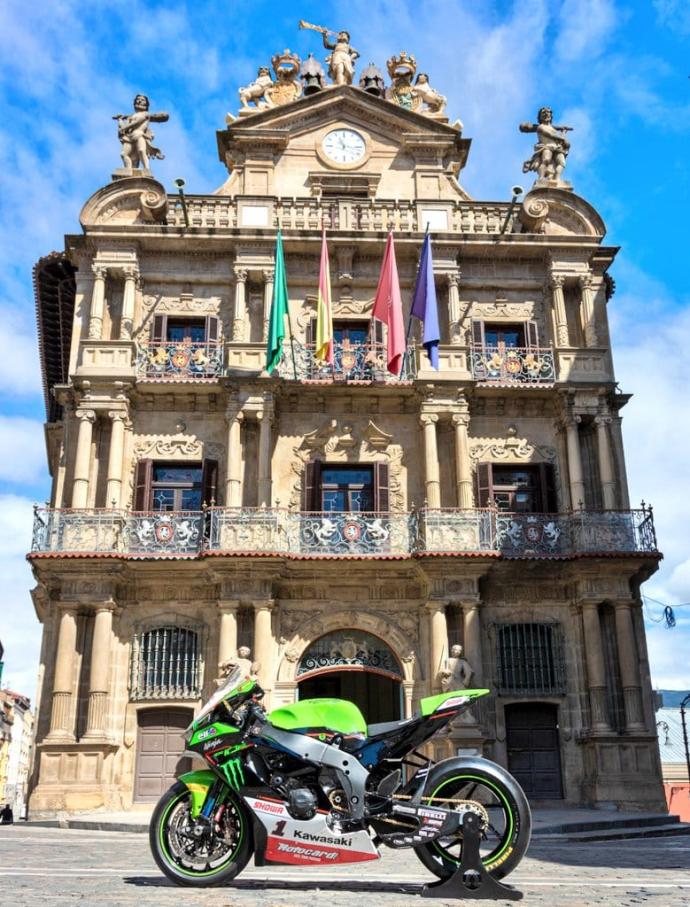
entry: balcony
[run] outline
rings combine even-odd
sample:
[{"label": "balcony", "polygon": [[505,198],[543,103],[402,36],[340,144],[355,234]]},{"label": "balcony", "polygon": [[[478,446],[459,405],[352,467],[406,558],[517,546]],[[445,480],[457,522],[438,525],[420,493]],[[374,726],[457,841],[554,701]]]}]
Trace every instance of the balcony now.
[{"label": "balcony", "polygon": [[554,355],[552,348],[529,347],[509,347],[502,344],[495,346],[483,346],[473,345],[470,352],[472,377],[478,382],[492,384],[511,384],[523,386],[541,385],[552,385],[556,379]]},{"label": "balcony", "polygon": [[169,381],[217,378],[223,373],[223,343],[219,341],[145,341],[139,345],[137,352],[137,373],[140,378]]},{"label": "balcony", "polygon": [[116,510],[79,510],[35,508],[31,554],[102,555],[138,558],[178,558],[208,556],[248,556],[267,555],[302,558],[383,558],[419,557],[429,555],[482,555],[509,558],[538,558],[641,554],[658,554],[651,507],[636,510],[542,514],[501,513],[493,509],[475,510],[426,510],[397,513],[354,512],[293,512],[282,509],[248,508],[210,508],[203,512],[131,512]]},{"label": "balcony", "polygon": [[286,341],[284,345],[284,353],[277,369],[279,376],[287,380],[294,379],[301,381],[331,383],[336,382],[391,383],[413,380],[417,374],[417,359],[415,345],[411,344],[404,359],[400,376],[393,375],[387,369],[386,344],[374,342],[357,343],[353,342],[334,344],[334,365],[326,364],[315,358],[315,344],[304,344],[294,340],[294,366],[293,362],[293,345]]}]

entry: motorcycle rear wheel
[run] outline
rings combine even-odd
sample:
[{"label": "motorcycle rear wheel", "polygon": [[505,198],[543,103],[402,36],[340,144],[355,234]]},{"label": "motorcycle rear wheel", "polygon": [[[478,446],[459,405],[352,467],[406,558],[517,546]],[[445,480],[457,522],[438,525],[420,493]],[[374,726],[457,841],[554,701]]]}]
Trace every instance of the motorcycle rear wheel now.
[{"label": "motorcycle rear wheel", "polygon": [[[531,834],[531,812],[525,795],[520,786],[508,772],[489,760],[479,758],[463,760],[462,765],[449,766],[445,771],[440,765],[431,776],[425,795],[434,798],[432,806],[454,808],[452,803],[444,804],[443,799],[475,800],[482,804],[489,815],[490,824],[482,839],[480,854],[485,869],[498,880],[505,877],[516,867],[526,852]],[[416,847],[415,852],[422,863],[439,878],[445,879],[451,876],[460,865],[462,852],[462,836],[451,839],[438,839],[428,844]]]},{"label": "motorcycle rear wheel", "polygon": [[250,820],[243,803],[229,791],[224,802],[224,809],[220,824],[223,834],[219,835],[214,831],[200,840],[193,835],[194,821],[191,816],[191,794],[183,783],[177,782],[162,796],[155,809],[150,823],[149,840],[154,859],[162,872],[176,884],[206,887],[217,886],[233,879],[244,869],[253,851]]}]

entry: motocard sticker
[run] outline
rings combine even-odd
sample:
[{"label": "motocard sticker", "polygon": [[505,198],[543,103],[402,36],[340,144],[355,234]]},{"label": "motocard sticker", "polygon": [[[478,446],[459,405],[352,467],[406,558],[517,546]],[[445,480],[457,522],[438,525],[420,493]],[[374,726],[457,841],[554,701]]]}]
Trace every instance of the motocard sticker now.
[{"label": "motocard sticker", "polygon": [[463,696],[461,697],[453,697],[446,700],[437,707],[436,711],[443,711],[447,709],[456,707],[465,704],[469,701],[469,697]]},{"label": "motocard sticker", "polygon": [[380,858],[377,853],[366,852],[330,847],[269,836],[267,840],[265,855],[271,861],[295,865],[330,865],[374,860]]}]

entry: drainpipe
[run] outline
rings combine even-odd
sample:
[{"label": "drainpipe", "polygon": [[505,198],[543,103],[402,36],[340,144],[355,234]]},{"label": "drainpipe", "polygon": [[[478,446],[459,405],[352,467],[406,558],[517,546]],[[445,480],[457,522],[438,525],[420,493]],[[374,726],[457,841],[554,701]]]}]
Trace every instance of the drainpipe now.
[{"label": "drainpipe", "polygon": [[681,708],[680,706],[682,724],[686,762],[688,774],[688,780],[690,783],[690,748],[688,738],[688,733],[686,721],[686,705],[690,700],[690,693],[684,697],[681,703]]}]

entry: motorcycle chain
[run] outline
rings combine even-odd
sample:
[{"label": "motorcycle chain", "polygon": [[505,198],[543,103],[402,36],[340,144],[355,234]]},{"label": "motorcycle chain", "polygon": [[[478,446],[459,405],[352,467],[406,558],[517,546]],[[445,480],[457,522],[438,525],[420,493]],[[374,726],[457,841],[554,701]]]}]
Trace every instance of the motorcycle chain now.
[{"label": "motorcycle chain", "polygon": [[[438,802],[449,804],[455,804],[467,807],[469,811],[472,811],[480,816],[484,828],[488,827],[489,823],[489,816],[485,807],[476,801],[451,798],[435,797],[422,797],[421,802],[428,804],[432,804]],[[393,795],[392,800],[404,800],[408,801],[414,798],[410,795]],[[406,824],[401,823],[396,820],[385,820],[391,821],[395,824]]]}]

